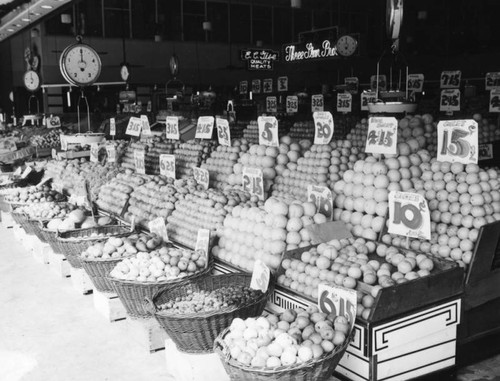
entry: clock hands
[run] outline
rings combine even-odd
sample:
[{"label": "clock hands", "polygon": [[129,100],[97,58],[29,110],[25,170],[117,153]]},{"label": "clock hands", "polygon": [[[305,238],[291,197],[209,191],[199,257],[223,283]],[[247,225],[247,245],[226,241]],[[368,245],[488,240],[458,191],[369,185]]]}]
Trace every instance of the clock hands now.
[{"label": "clock hands", "polygon": [[84,62],[83,53],[83,49],[80,48],[80,61],[78,61],[78,65],[80,69],[82,72],[86,70],[85,69],[87,65],[85,61]]}]

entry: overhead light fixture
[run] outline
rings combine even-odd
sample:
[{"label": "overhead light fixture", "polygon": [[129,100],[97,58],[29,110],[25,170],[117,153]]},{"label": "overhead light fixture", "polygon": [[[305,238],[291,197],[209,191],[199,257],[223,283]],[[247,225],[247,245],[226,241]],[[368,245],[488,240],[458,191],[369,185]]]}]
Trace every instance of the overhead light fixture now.
[{"label": "overhead light fixture", "polygon": [[41,5],[41,8],[46,9],[52,9],[53,7],[54,6],[43,4],[45,5]]},{"label": "overhead light fixture", "polygon": [[301,0],[291,0],[291,7],[294,8],[300,9],[301,7]]}]

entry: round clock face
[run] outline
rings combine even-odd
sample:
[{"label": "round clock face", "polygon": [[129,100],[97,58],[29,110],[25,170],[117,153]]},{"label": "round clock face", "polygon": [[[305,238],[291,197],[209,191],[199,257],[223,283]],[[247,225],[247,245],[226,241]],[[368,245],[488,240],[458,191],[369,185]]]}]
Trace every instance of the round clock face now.
[{"label": "round clock face", "polygon": [[123,64],[120,69],[120,75],[123,81],[127,81],[129,77],[130,74],[128,66],[125,64]]},{"label": "round clock face", "polygon": [[345,35],[339,38],[336,45],[337,51],[340,55],[345,56],[350,56],[354,54],[356,50],[358,44],[356,39],[351,36]]},{"label": "round clock face", "polygon": [[79,86],[85,86],[90,85],[98,79],[101,69],[101,64],[100,57],[94,49],[87,45],[80,43],[67,47],[61,56],[60,64],[61,66],[61,71],[66,80],[72,84]]},{"label": "round clock face", "polygon": [[34,92],[34,91],[38,90],[41,84],[40,78],[37,72],[36,72],[32,70],[28,70],[24,75],[23,79],[25,87],[29,90]]}]

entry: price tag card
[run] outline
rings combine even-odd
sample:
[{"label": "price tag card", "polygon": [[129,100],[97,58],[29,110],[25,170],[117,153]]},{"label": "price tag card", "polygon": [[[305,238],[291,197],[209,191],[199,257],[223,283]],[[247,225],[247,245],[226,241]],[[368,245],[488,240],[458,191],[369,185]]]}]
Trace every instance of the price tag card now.
[{"label": "price tag card", "polygon": [[197,239],[195,247],[195,251],[202,251],[205,257],[207,265],[208,265],[208,255],[209,251],[210,235],[210,231],[207,229],[198,229],[197,235]]},{"label": "price tag card", "polygon": [[216,122],[218,139],[219,144],[223,146],[231,146],[231,138],[229,124],[228,120],[220,118],[216,118]]},{"label": "price tag card", "polygon": [[166,137],[167,139],[178,140],[180,139],[180,134],[178,126],[178,117],[174,116],[167,116],[166,119]]},{"label": "price tag card", "polygon": [[273,89],[273,80],[271,79],[264,79],[263,82],[263,92],[266,93],[272,93]]},{"label": "price tag card", "polygon": [[348,113],[352,111],[352,95],[349,93],[338,93],[337,96],[337,112],[339,112]]},{"label": "price tag card", "polygon": [[465,164],[473,163],[477,164],[478,160],[478,126],[477,121],[472,120],[459,120],[439,121],[437,128],[438,136],[437,161],[458,162]]},{"label": "price tag card", "polygon": [[261,116],[258,118],[259,140],[259,144],[262,145],[277,147],[279,146],[278,127],[278,123],[277,119],[273,116]]},{"label": "price tag card", "polygon": [[[378,78],[378,91],[386,91],[387,89],[387,80],[386,75],[379,75]],[[377,89],[377,76],[373,74],[370,78],[370,86],[371,90],[376,91]]]},{"label": "price tag card", "polygon": [[266,112],[271,113],[276,113],[277,111],[277,97],[275,96],[270,96],[266,97]]},{"label": "price tag card", "polygon": [[123,107],[123,112],[126,113],[130,112],[130,106],[129,104],[125,104]]},{"label": "price tag card", "polygon": [[159,158],[160,168],[160,173],[162,176],[166,176],[166,177],[175,179],[176,178],[176,174],[175,155],[163,154],[161,154]]},{"label": "price tag card", "polygon": [[456,111],[460,111],[461,93],[459,89],[441,89],[440,104],[440,111],[449,112]]},{"label": "price tag card", "polygon": [[500,89],[490,90],[489,112],[494,113],[492,112],[498,113],[500,112]]},{"label": "price tag card", "polygon": [[430,214],[426,199],[422,195],[415,193],[395,191],[390,191],[388,196],[389,210],[389,219],[388,232],[391,234],[397,234],[402,236],[429,240],[431,239]]},{"label": "price tag card", "polygon": [[214,117],[212,116],[203,116],[198,118],[197,128],[196,131],[195,138],[202,139],[210,139],[212,138],[214,123]]},{"label": "price tag card", "polygon": [[270,277],[270,270],[262,260],[259,259],[255,260],[251,281],[250,288],[255,290],[259,290],[265,293],[268,289]]},{"label": "price tag card", "polygon": [[259,79],[256,79],[252,80],[252,92],[256,94],[262,93],[261,92],[261,80]]},{"label": "price tag card", "polygon": [[13,176],[20,176],[22,173],[22,167],[18,167],[13,173]]},{"label": "price tag card", "polygon": [[137,150],[135,151],[134,152],[134,160],[136,172],[140,174],[145,174],[145,155],[144,151],[141,151]]},{"label": "price tag card", "polygon": [[346,86],[346,92],[350,93],[351,94],[356,94],[358,93],[359,85],[359,81],[358,77],[346,77],[344,80],[344,82]]},{"label": "price tag card", "polygon": [[315,94],[317,95],[312,95],[311,100],[311,111],[313,112],[320,111],[324,111],[324,98],[322,94]]},{"label": "price tag card", "polygon": [[244,95],[248,93],[248,81],[241,81],[239,85],[239,93],[242,95]]},{"label": "price tag card", "polygon": [[202,185],[205,190],[208,189],[209,185],[209,173],[207,169],[197,167],[193,167],[193,175],[196,182],[200,185]]},{"label": "price tag card", "polygon": [[445,89],[455,88],[459,88],[460,87],[461,79],[461,71],[459,70],[456,70],[452,71],[444,71],[441,73],[440,80],[440,88]]},{"label": "price tag card", "polygon": [[[27,166],[23,172],[20,177],[23,179],[24,179],[32,172],[32,168],[29,166]],[[20,170],[20,167],[19,168]]]},{"label": "price tag card", "polygon": [[160,237],[166,242],[168,241],[168,236],[167,229],[165,223],[165,221],[163,217],[157,217],[157,218],[151,221],[150,220],[148,224],[149,230],[150,232],[156,234]]},{"label": "price tag card", "polygon": [[357,291],[353,289],[348,289],[343,287],[328,285],[320,283],[318,286],[318,307],[321,312],[328,314],[333,314],[347,318],[350,325],[350,332],[353,329],[356,317],[357,307]]},{"label": "price tag card", "polygon": [[147,116],[145,115],[141,115],[141,119],[143,124],[141,133],[146,136],[151,136],[151,131],[149,121]]},{"label": "price tag card", "polygon": [[141,119],[136,117],[130,117],[127,127],[125,134],[138,137],[140,136],[143,123]]},{"label": "price tag card", "polygon": [[281,76],[283,77],[278,77],[277,82],[277,88],[278,92],[284,92],[288,91],[288,77],[286,76]]},{"label": "price tag card", "polygon": [[487,72],[485,78],[485,90],[491,90],[500,88],[500,72]]},{"label": "price tag card", "polygon": [[308,185],[307,189],[308,201],[309,201],[315,204],[318,212],[326,216],[328,220],[332,220],[333,210],[333,198],[332,193],[330,189],[324,186]]},{"label": "price tag card", "polygon": [[57,159],[57,152],[55,148],[54,147],[51,151],[51,155],[52,159],[58,160]]},{"label": "price tag card", "polygon": [[57,128],[61,127],[61,122],[59,117],[57,116],[51,116],[46,119],[46,122],[47,128]]},{"label": "price tag card", "polygon": [[365,151],[367,153],[393,154],[397,154],[397,137],[398,121],[393,117],[370,117],[369,121]]},{"label": "price tag card", "polygon": [[493,144],[489,143],[485,144],[480,144],[479,147],[479,160],[489,160],[494,158],[493,151]]},{"label": "price tag card", "polygon": [[368,105],[368,103],[375,103],[376,101],[376,92],[374,91],[365,91],[361,93],[361,110],[363,111],[367,111],[369,110]]},{"label": "price tag card", "polygon": [[315,130],[314,144],[319,144],[324,145],[329,144],[333,136],[334,128],[334,124],[333,117],[331,113],[327,111],[326,112],[322,111],[323,112],[314,112],[313,115]]},{"label": "price tag card", "polygon": [[243,170],[242,182],[243,190],[253,195],[257,196],[260,200],[264,200],[264,189],[262,169],[258,168],[254,168],[244,167]]},{"label": "price tag card", "polygon": [[110,135],[112,136],[116,136],[116,123],[115,118],[110,118]]},{"label": "price tag card", "polygon": [[287,96],[286,99],[286,112],[289,113],[297,113],[298,111],[298,96]]},{"label": "price tag card", "polygon": [[115,163],[116,161],[116,149],[114,145],[110,144],[108,144],[107,146],[106,144],[107,162],[110,163]]},{"label": "price tag card", "polygon": [[409,92],[423,92],[424,74],[409,74],[407,78],[407,87]]},{"label": "price tag card", "polygon": [[90,161],[95,163],[99,161],[98,159],[99,149],[99,144],[97,143],[91,143],[90,148]]},{"label": "price tag card", "polygon": [[61,150],[66,151],[67,151],[68,147],[67,144],[67,140],[65,136],[61,134],[60,137],[61,146]]}]

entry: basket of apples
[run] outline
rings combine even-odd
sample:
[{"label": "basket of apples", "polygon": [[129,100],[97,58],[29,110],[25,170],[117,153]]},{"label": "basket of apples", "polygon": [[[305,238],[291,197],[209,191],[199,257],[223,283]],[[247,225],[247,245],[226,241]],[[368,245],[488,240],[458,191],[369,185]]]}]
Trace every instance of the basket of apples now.
[{"label": "basket of apples", "polygon": [[234,319],[229,327],[220,334],[215,341],[214,350],[219,356],[231,380],[249,380],[253,381],[262,380],[328,380],[344,353],[352,338],[351,325],[346,317],[320,312],[314,305],[306,309],[285,310],[281,315],[270,314],[256,318]]}]

